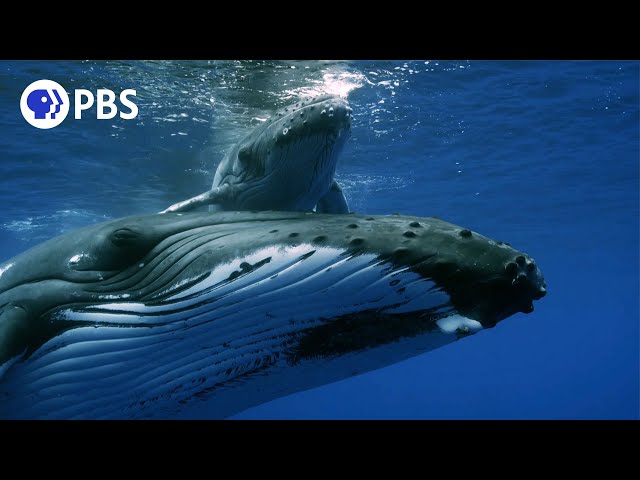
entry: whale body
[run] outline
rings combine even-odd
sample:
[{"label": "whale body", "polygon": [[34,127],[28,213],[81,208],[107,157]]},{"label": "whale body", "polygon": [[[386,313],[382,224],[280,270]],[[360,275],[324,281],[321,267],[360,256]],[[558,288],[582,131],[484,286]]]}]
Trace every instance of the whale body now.
[{"label": "whale body", "polygon": [[170,213],[129,217],[83,228],[49,240],[0,265],[0,418],[132,418],[225,417],[276,398],[386,366],[487,329],[518,312],[531,313],[534,301],[546,295],[546,284],[540,270],[531,257],[505,244],[436,218],[283,212]]}]

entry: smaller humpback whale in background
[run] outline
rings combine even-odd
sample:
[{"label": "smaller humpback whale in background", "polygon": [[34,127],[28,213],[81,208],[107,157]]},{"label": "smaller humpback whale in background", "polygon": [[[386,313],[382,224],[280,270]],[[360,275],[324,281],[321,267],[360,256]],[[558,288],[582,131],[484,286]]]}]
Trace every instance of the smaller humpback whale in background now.
[{"label": "smaller humpback whale in background", "polygon": [[213,205],[212,210],[255,210],[310,211],[315,208],[318,213],[349,213],[348,205],[341,188],[334,179],[338,157],[351,133],[351,108],[346,99],[336,96],[325,95],[299,102],[276,112],[272,117],[256,128],[230,150],[217,168],[211,190],[192,198],[173,205],[161,213],[186,211],[205,205]]},{"label": "smaller humpback whale in background", "polygon": [[544,297],[547,289],[542,273],[530,257],[506,245],[433,217],[335,215],[287,212],[201,212],[130,217],[80,229],[49,240],[0,265],[0,418],[126,418],[187,416],[197,403],[206,413],[190,415],[224,417],[269,400],[392,364],[493,326],[517,312],[531,313],[534,300]]}]

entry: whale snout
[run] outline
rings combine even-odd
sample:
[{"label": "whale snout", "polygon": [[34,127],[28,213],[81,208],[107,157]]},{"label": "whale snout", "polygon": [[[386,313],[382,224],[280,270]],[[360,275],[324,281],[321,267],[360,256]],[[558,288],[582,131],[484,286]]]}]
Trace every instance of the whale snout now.
[{"label": "whale snout", "polygon": [[506,263],[505,270],[510,277],[512,286],[523,295],[529,297],[533,300],[537,300],[543,298],[547,293],[545,280],[543,275],[533,259],[527,258],[523,255],[517,255],[513,260]]},{"label": "whale snout", "polygon": [[317,123],[320,126],[325,126],[327,129],[332,127],[338,129],[350,128],[352,119],[352,109],[346,99],[339,97],[330,97],[314,105],[309,105],[310,120]]},{"label": "whale snout", "polygon": [[302,137],[320,132],[340,136],[346,132],[351,132],[352,110],[347,100],[341,97],[326,95],[302,101],[285,108],[274,115],[271,128],[276,130],[274,139],[278,142]]},{"label": "whale snout", "polygon": [[533,302],[542,298],[547,294],[547,286],[543,275],[540,269],[533,259],[522,254],[517,254],[514,258],[505,263],[504,267],[508,288],[510,293],[506,296],[513,298],[513,304],[518,311],[523,313],[528,314],[534,311],[534,307]]}]

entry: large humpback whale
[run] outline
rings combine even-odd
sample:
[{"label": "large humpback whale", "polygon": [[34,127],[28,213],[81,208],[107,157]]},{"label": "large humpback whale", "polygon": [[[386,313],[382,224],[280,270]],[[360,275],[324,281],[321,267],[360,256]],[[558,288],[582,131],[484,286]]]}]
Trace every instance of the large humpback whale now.
[{"label": "large humpback whale", "polygon": [[347,213],[349,209],[341,188],[334,178],[338,157],[351,133],[351,108],[346,99],[336,96],[324,95],[285,107],[252,131],[229,151],[217,168],[211,190],[173,205],[163,212],[183,212],[205,205],[212,205],[212,210],[261,210],[310,211],[315,208],[318,213]]},{"label": "large humpback whale", "polygon": [[177,213],[130,217],[80,229],[45,242],[0,265],[0,418],[119,418],[174,417],[206,405],[206,415],[224,417],[275,398],[394,363],[493,326],[517,312],[531,313],[534,301],[545,295],[547,288],[539,268],[530,257],[504,244],[435,218],[396,216],[330,215],[287,212],[226,212],[218,213]]}]

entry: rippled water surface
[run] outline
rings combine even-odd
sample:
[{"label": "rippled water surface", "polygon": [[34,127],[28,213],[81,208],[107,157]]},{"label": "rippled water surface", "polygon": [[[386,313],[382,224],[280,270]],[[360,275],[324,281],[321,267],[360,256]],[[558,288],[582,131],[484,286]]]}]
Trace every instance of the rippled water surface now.
[{"label": "rippled water surface", "polygon": [[[509,243],[533,256],[545,274],[550,291],[531,315],[518,314],[489,331],[381,370],[283,398],[239,414],[235,418],[639,418],[639,286],[638,282],[639,180],[639,62],[541,61],[520,62],[416,60],[335,62],[210,61],[0,62],[0,262],[50,237],[84,225],[133,214],[155,212],[209,188],[215,168],[227,149],[277,108],[307,96],[328,92],[348,96],[354,110],[353,135],[338,165],[338,176],[353,211],[376,214],[394,213],[434,215]],[[20,115],[19,98],[26,85],[43,77],[59,82],[71,93],[76,88],[136,89],[139,114],[135,120],[96,120],[92,110],[80,121],[71,114],[57,129],[39,131],[28,125]]]}]

